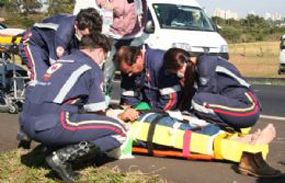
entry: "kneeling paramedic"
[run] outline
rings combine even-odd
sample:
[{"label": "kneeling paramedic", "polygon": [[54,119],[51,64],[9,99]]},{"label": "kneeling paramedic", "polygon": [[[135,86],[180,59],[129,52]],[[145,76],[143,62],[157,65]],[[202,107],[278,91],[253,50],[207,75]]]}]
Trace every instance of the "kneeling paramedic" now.
[{"label": "kneeling paramedic", "polygon": [[102,89],[103,85],[103,73],[99,66],[105,60],[107,53],[111,47],[110,39],[99,33],[90,35],[82,37],[79,50],[75,50],[69,55],[64,56],[62,59],[51,65],[44,75],[43,82],[39,82],[32,88],[27,88],[27,98],[20,117],[20,123],[24,132],[34,140],[39,142],[53,149],[57,149],[46,157],[46,161],[51,168],[56,171],[63,180],[67,182],[73,182],[77,178],[71,168],[70,161],[81,159],[87,155],[94,154],[101,152],[107,152],[118,147],[125,141],[126,131],[125,126],[118,121],[105,115],[106,105]]}]

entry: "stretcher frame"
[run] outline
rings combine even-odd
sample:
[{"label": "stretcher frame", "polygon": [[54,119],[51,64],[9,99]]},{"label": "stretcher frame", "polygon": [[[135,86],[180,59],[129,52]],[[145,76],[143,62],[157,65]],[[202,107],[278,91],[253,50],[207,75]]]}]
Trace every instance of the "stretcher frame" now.
[{"label": "stretcher frame", "polygon": [[[25,96],[24,97],[25,89],[25,85],[29,79],[27,73],[25,69],[17,64],[16,61],[15,55],[18,54],[18,47],[22,37],[21,35],[4,35],[0,34],[0,51],[1,55],[0,59],[1,75],[1,84],[2,86],[1,91],[3,95],[3,99],[5,103],[0,105],[0,109],[2,112],[17,113],[21,110],[21,107],[24,102]],[[7,77],[7,75],[12,69],[12,74],[11,78]],[[11,80],[11,86],[6,86],[10,79]],[[11,70],[7,69],[10,68]]]}]

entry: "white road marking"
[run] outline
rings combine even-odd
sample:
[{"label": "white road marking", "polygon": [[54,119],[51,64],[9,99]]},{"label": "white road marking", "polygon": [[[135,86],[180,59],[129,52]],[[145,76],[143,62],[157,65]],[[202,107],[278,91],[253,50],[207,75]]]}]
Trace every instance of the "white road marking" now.
[{"label": "white road marking", "polygon": [[285,117],[276,116],[264,115],[259,116],[264,119],[269,119],[276,120],[285,121]]}]

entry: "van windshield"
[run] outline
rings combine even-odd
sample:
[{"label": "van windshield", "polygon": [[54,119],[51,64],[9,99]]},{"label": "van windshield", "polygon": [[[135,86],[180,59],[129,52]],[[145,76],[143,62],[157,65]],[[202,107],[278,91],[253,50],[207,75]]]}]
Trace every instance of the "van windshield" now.
[{"label": "van windshield", "polygon": [[181,5],[169,4],[153,4],[153,7],[161,28],[168,29],[183,29],[187,30],[208,31],[215,31],[215,29],[212,24],[210,20],[207,16],[202,9],[195,7]]}]

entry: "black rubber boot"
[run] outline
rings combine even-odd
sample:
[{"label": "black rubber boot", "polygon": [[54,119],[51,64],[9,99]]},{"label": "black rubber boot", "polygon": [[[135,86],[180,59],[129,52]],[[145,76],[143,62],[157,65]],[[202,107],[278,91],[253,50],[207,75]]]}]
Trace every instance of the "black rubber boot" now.
[{"label": "black rubber boot", "polygon": [[84,141],[77,144],[68,146],[55,151],[51,154],[46,157],[46,160],[49,166],[55,171],[56,171],[59,176],[66,182],[74,182],[78,178],[78,174],[75,173],[72,169],[70,161],[73,161],[86,156],[89,154],[94,154],[98,152],[99,152],[99,147],[98,149],[95,145],[85,141]]},{"label": "black rubber boot", "polygon": [[17,135],[16,138],[18,142],[19,140],[18,147],[19,148],[29,149],[31,148],[31,144],[32,140],[31,139],[26,133],[21,130],[20,130]]}]

